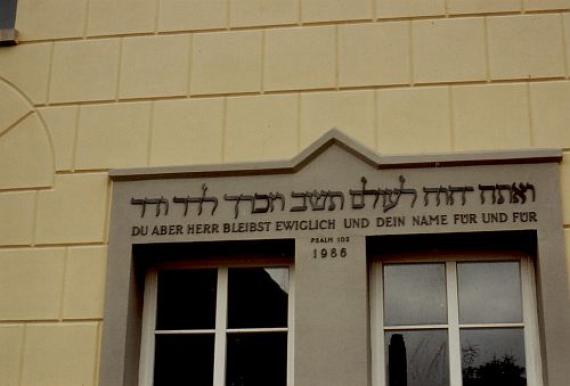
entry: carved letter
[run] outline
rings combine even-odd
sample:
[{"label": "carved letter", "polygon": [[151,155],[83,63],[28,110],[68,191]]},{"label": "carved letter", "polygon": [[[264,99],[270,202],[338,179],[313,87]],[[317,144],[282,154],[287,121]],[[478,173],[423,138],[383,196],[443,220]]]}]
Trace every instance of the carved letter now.
[{"label": "carved letter", "polygon": [[496,196],[495,192],[496,188],[494,185],[483,185],[479,184],[478,187],[481,193],[480,194],[481,200],[481,204],[485,204],[485,197],[484,193],[487,191],[491,191],[492,193],[492,204],[496,204]]},{"label": "carved letter", "polygon": [[141,205],[142,207],[141,213],[141,217],[144,217],[146,212],[146,205],[155,205],[156,210],[155,215],[157,217],[161,215],[161,207],[164,205],[165,208],[164,215],[168,215],[169,207],[169,202],[162,196],[159,198],[154,198],[150,199],[145,197],[144,199],[139,199],[131,198],[131,205]]},{"label": "carved letter", "polygon": [[343,210],[344,206],[344,195],[342,192],[338,191],[328,191],[327,194],[329,198],[329,204],[328,211],[332,211],[336,209],[336,206],[334,200],[336,198],[340,200],[340,209]]},{"label": "carved letter", "polygon": [[290,211],[293,212],[297,212],[306,211],[307,209],[307,194],[303,192],[292,192],[290,197],[297,198],[302,198],[302,204],[297,206],[291,207]]},{"label": "carved letter", "polygon": [[457,187],[449,185],[451,186],[448,186],[448,200],[450,205],[454,205],[454,196],[453,198],[454,193],[461,193],[462,205],[463,207],[466,203],[466,196],[467,192],[474,192],[474,187],[470,186]]},{"label": "carved letter", "polygon": [[243,195],[236,196],[232,196],[225,194],[224,195],[224,200],[229,201],[235,201],[234,211],[235,213],[234,218],[237,219],[239,215],[239,204],[242,199],[242,197]]},{"label": "carved letter", "polygon": [[527,199],[527,194],[525,193],[529,190],[532,191],[532,201],[534,202],[536,198],[536,194],[535,189],[533,185],[528,183],[524,184],[520,182],[518,186],[514,182],[511,186],[511,203],[519,203],[519,199],[521,204],[525,203]]},{"label": "carved letter", "polygon": [[184,212],[184,216],[187,216],[188,211],[190,203],[198,203],[198,215],[201,216],[203,209],[203,204],[206,202],[212,203],[213,205],[211,212],[211,215],[213,215],[218,205],[218,199],[215,197],[206,197],[207,188],[206,184],[202,184],[202,195],[199,197],[192,197],[188,195],[187,197],[174,197],[173,200],[174,203],[179,203],[184,204],[185,208]]}]

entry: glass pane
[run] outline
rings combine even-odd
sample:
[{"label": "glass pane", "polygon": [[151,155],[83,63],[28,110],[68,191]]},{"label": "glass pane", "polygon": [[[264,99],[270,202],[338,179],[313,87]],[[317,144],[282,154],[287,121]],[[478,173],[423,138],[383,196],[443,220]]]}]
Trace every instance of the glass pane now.
[{"label": "glass pane", "polygon": [[449,386],[448,353],[448,338],[446,330],[419,330],[417,331],[408,331],[386,332],[385,337],[387,373],[388,386]]},{"label": "glass pane", "polygon": [[463,386],[526,386],[524,341],[522,329],[466,329],[461,331],[462,366],[463,380]]},{"label": "glass pane", "polygon": [[460,323],[499,323],[522,322],[522,309],[521,290],[519,262],[485,262],[483,263],[458,263],[458,282]]},{"label": "glass pane", "polygon": [[215,325],[216,292],[217,282],[217,269],[201,269],[199,270],[176,270],[159,272],[158,278],[157,325],[157,330],[178,329],[214,329]]},{"label": "glass pane", "polygon": [[199,335],[157,335],[156,340],[154,378],[153,386],[185,386],[189,385],[198,386],[212,386],[213,382],[214,342],[214,334]]},{"label": "glass pane", "polygon": [[394,325],[442,324],[447,323],[446,286],[445,277],[445,264],[396,264],[384,266],[384,311],[385,325],[389,326]]},{"label": "glass pane", "polygon": [[226,386],[286,386],[287,362],[287,332],[280,332],[278,333],[259,333],[237,334],[228,334],[227,341],[227,351]]},{"label": "glass pane", "polygon": [[281,327],[287,327],[288,285],[288,268],[237,268],[229,270],[228,285],[228,328]]}]

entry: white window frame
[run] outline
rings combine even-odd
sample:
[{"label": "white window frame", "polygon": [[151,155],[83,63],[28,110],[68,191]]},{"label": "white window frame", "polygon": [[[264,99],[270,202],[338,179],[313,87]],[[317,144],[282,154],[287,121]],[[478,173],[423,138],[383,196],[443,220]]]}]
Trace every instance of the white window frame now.
[{"label": "white window frame", "polygon": [[[293,265],[271,264],[263,262],[259,264],[233,264],[197,265],[179,264],[154,267],[146,271],[143,305],[143,314],[141,334],[141,345],[139,365],[139,386],[152,386],[154,377],[155,341],[155,335],[162,334],[214,334],[214,367],[213,386],[226,386],[226,337],[228,333],[254,333],[287,332],[287,375],[286,386],[293,386],[293,370],[294,316],[295,278]],[[235,329],[227,328],[228,282],[228,272],[229,268],[287,268],[289,273],[288,312],[287,327],[269,328],[241,328]],[[171,269],[197,269],[212,268],[217,269],[217,282],[215,328],[210,330],[206,329],[196,330],[156,330],[157,295],[158,283],[158,272],[166,268]]]},{"label": "white window frame", "polygon": [[[531,258],[518,252],[473,254],[468,253],[454,254],[443,253],[438,256],[420,255],[391,255],[373,260],[372,265],[369,271],[370,297],[372,381],[372,386],[387,386],[384,336],[386,331],[426,329],[443,329],[448,330],[449,386],[462,386],[460,329],[477,328],[507,328],[512,327],[523,328],[526,368],[527,386],[543,386],[542,364],[540,358],[540,350],[534,262]],[[460,324],[458,314],[457,262],[485,262],[487,261],[520,261],[520,270],[523,319],[522,323],[504,323]],[[445,263],[448,323],[435,325],[385,327],[383,312],[383,265],[388,264],[406,264],[409,263]]]}]

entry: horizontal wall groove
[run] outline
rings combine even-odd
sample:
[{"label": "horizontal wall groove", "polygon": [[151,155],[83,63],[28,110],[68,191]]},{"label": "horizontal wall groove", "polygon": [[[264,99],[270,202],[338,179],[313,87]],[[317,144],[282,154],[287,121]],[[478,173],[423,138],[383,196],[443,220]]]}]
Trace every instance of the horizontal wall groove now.
[{"label": "horizontal wall groove", "polygon": [[170,31],[156,31],[113,34],[106,34],[87,36],[83,37],[47,38],[24,40],[19,41],[19,45],[50,42],[58,42],[98,40],[104,39],[147,36],[150,37],[164,35],[177,35],[240,31],[261,31],[275,29],[287,29],[291,28],[329,26],[372,23],[385,23],[401,21],[456,19],[480,17],[496,17],[533,15],[558,14],[570,13],[570,8],[563,9],[534,10],[499,12],[483,12],[459,14],[448,14],[421,16],[409,16],[381,18],[374,17],[361,19],[357,19],[313,22],[309,21],[304,21],[300,24],[289,23],[285,24],[255,25],[249,26],[223,27],[199,29],[193,29]]},{"label": "horizontal wall groove", "polygon": [[[251,92],[243,92],[212,94],[196,94],[176,96],[142,97],[144,98],[125,98],[117,100],[64,102],[55,104],[40,103],[33,106],[37,108],[51,107],[109,105],[110,104],[126,104],[140,102],[165,101],[171,100],[176,101],[192,99],[206,99],[234,97],[252,97],[266,95],[283,95],[306,94],[324,92],[361,91],[369,91],[389,89],[406,89],[428,87],[456,87],[481,85],[551,83],[551,82],[570,81],[570,77],[566,76],[559,77],[531,78],[522,78],[512,79],[463,81],[443,82],[431,82],[408,84],[400,83],[396,84],[353,86],[340,86],[338,89],[333,87],[309,89],[279,90]],[[74,172],[105,172],[110,169],[94,169],[92,170],[77,170]],[[58,171],[57,174],[67,174],[74,173],[73,171]],[[23,190],[36,190],[34,188]]]},{"label": "horizontal wall groove", "polygon": [[89,246],[106,246],[108,242],[104,241],[98,242],[82,242],[64,243],[44,244],[12,245],[0,245],[0,249],[5,251],[10,250],[32,250],[54,248],[82,247]]},{"label": "horizontal wall groove", "polygon": [[19,325],[59,325],[63,326],[68,325],[79,325],[99,323],[103,321],[102,317],[95,319],[66,319],[62,320],[56,319],[42,319],[20,320],[0,320],[0,326]]},{"label": "horizontal wall groove", "polygon": [[72,171],[68,170],[57,171],[55,175],[68,175],[79,174],[100,173],[105,173],[109,172],[110,168],[102,168],[98,169],[76,169]]},{"label": "horizontal wall groove", "polygon": [[0,195],[1,193],[20,192],[27,192],[34,191],[49,190],[54,188],[51,186],[41,186],[43,187],[38,187],[18,188],[6,188],[0,189]]}]

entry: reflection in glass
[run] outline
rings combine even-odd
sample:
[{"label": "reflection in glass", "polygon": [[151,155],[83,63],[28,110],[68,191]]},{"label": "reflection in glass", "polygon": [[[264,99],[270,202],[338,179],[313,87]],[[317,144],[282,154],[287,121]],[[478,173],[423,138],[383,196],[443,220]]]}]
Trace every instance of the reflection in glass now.
[{"label": "reflection in glass", "polygon": [[229,269],[228,284],[228,328],[252,328],[287,327],[288,283],[288,268],[236,268]]},{"label": "reflection in glass", "polygon": [[449,386],[448,355],[448,338],[446,330],[417,330],[415,331],[408,331],[386,332],[385,339],[387,358],[387,377],[389,386]]},{"label": "reflection in glass", "polygon": [[156,335],[156,342],[154,376],[154,386],[180,386],[184,385],[203,386],[212,386],[213,382],[214,338],[214,334],[198,335]]},{"label": "reflection in glass", "polygon": [[389,345],[388,354],[389,361],[388,362],[389,386],[407,386],[407,356],[405,342],[402,334],[395,333],[391,336]]},{"label": "reflection in glass", "polygon": [[393,264],[384,266],[384,285],[385,325],[389,326],[398,325],[441,324],[447,322],[446,285],[445,278],[445,266],[441,264]]},{"label": "reflection in glass", "polygon": [[158,273],[157,314],[156,328],[160,330],[173,329],[213,329],[215,325],[216,291],[217,283],[217,269],[197,269],[195,270],[180,270],[162,271]]},{"label": "reflection in glass", "polygon": [[526,386],[524,342],[523,332],[522,328],[495,328],[493,329],[465,329],[461,331],[462,368],[463,380],[463,386]]},{"label": "reflection in glass", "polygon": [[287,332],[279,332],[277,333],[258,333],[236,334],[228,334],[227,339],[227,353],[226,386],[286,386],[287,348]]},{"label": "reflection in glass", "polygon": [[458,286],[460,323],[497,323],[522,322],[522,306],[521,293],[520,270],[518,262],[486,262],[482,263],[458,263]]}]

